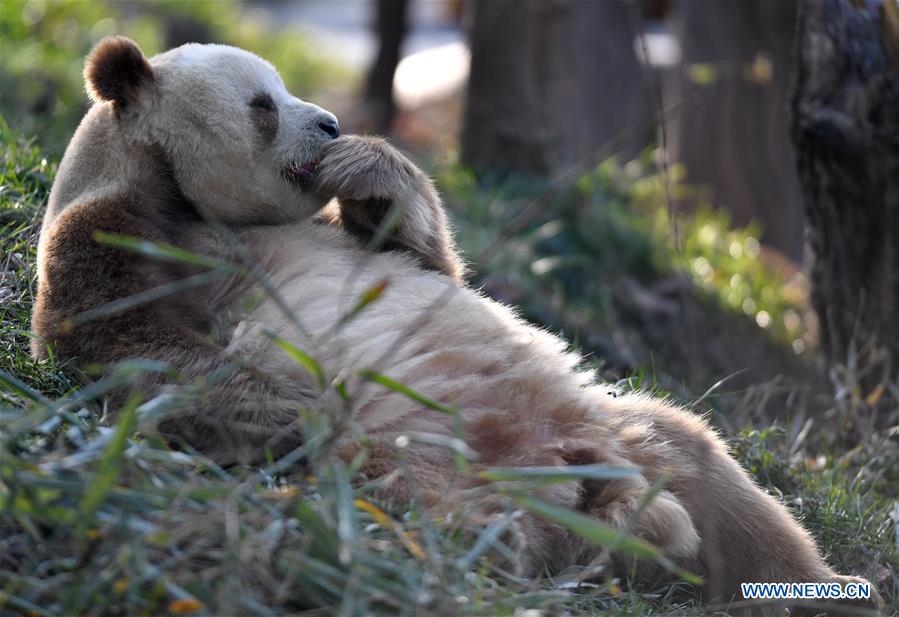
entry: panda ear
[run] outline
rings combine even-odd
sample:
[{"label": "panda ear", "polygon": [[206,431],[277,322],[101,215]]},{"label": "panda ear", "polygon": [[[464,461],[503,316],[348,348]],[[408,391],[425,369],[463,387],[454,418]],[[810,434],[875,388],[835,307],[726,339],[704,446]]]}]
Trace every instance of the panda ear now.
[{"label": "panda ear", "polygon": [[95,101],[110,101],[121,107],[125,107],[137,101],[142,95],[155,81],[155,76],[151,66],[136,43],[130,39],[120,36],[103,38],[92,50],[87,57],[84,74],[89,96]]}]

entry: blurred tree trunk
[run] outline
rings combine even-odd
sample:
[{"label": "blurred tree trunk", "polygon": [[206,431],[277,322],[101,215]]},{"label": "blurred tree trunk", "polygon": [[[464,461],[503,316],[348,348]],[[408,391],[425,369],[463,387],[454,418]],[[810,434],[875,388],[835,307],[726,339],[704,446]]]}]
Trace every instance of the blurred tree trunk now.
[{"label": "blurred tree trunk", "polygon": [[368,73],[366,87],[366,98],[370,110],[374,131],[380,133],[389,132],[395,113],[395,103],[393,97],[393,84],[395,71],[400,59],[401,48],[407,27],[408,0],[377,0],[375,5],[376,13],[375,25],[379,44],[377,55]]},{"label": "blurred tree trunk", "polygon": [[688,102],[668,125],[671,161],[685,164],[687,182],[708,188],[707,201],[731,211],[735,224],[744,225],[755,219],[763,225],[763,242],[799,262],[803,252],[803,223],[801,193],[790,146],[787,116],[790,56],[795,27],[796,6],[794,0],[682,0],[673,4],[668,26],[681,44],[682,63],[678,70],[671,71],[665,83],[665,102],[667,106]]},{"label": "blurred tree trunk", "polygon": [[[640,66],[633,47],[634,34],[628,0],[495,0],[472,3],[471,45],[472,61],[462,138],[462,162],[476,167],[537,173],[557,172],[599,149],[624,131],[632,131],[648,118]],[[628,158],[648,144],[652,134],[648,127],[643,134],[635,135],[622,155]]]},{"label": "blurred tree trunk", "polygon": [[892,353],[894,361],[899,359],[899,11],[891,0],[877,4],[844,0],[806,0],[802,3],[795,50],[796,65],[792,105],[792,134],[805,200],[809,240],[816,256],[812,272],[813,302],[821,321],[822,343],[831,361],[845,363],[851,341],[861,345],[870,341]]},{"label": "blurred tree trunk", "polygon": [[176,14],[166,16],[163,21],[164,49],[171,49],[187,43],[200,43],[204,44],[213,42],[215,37],[208,24],[193,16]]}]

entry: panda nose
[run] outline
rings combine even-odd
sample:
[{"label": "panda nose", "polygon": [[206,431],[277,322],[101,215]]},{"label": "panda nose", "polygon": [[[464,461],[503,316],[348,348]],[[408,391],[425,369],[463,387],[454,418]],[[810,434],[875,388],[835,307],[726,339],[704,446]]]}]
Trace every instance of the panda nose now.
[{"label": "panda nose", "polygon": [[334,118],[325,118],[318,122],[318,126],[326,133],[332,138],[337,138],[340,134],[340,129],[337,120]]}]

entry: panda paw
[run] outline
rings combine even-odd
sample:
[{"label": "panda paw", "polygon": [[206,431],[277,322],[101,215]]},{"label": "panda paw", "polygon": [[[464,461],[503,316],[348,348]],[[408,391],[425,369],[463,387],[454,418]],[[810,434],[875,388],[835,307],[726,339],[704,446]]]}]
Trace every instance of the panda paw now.
[{"label": "panda paw", "polygon": [[443,273],[461,283],[465,269],[454,242],[440,198],[429,178],[403,155],[386,141],[378,137],[345,136],[334,140],[323,147],[319,164],[312,182],[312,190],[325,199],[338,198],[339,214],[333,207],[324,209],[322,220],[338,223],[345,229],[366,243],[377,235],[385,223],[390,226],[380,245],[390,250],[401,249],[415,255],[426,268]]},{"label": "panda paw", "polygon": [[335,197],[339,200],[365,201],[369,200],[392,201],[399,197],[416,193],[425,178],[414,164],[382,138],[350,135],[341,137],[327,144],[322,148],[320,161],[313,179],[312,189],[322,197],[330,198]]}]

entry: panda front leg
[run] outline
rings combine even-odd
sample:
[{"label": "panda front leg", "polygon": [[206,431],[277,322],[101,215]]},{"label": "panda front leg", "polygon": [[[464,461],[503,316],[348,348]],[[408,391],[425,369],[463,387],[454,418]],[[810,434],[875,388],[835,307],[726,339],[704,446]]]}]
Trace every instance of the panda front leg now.
[{"label": "panda front leg", "polygon": [[338,206],[327,206],[320,216],[324,221],[341,226],[377,250],[405,250],[419,258],[424,267],[446,274],[461,283],[464,270],[442,203],[430,179],[416,166],[383,138],[344,135],[323,147],[312,188],[321,196],[338,199]]}]

